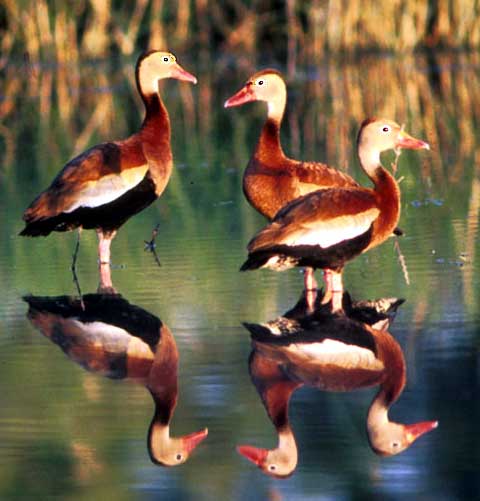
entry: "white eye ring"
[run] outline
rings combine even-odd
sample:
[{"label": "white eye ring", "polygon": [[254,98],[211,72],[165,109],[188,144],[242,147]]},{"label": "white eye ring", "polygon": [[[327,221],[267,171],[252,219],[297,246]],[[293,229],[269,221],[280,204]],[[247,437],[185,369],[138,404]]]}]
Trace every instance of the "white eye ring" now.
[{"label": "white eye ring", "polygon": [[383,132],[388,132],[390,131],[390,127],[388,126],[384,126],[382,129]]},{"label": "white eye ring", "polygon": [[276,469],[276,465],[272,464],[273,465],[269,465],[269,470],[271,471],[275,471]]},{"label": "white eye ring", "polygon": [[170,59],[166,56],[164,56],[163,59],[164,62],[169,62]]},{"label": "white eye ring", "polygon": [[264,84],[264,80],[260,80],[257,82],[259,86],[262,86]]}]

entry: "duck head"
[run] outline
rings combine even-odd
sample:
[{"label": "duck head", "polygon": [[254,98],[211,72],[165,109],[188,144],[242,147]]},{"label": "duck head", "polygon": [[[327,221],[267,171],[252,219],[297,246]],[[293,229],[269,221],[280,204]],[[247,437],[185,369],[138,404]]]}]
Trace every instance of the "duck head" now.
[{"label": "duck head", "polygon": [[148,439],[148,448],[152,461],[163,466],[176,466],[186,462],[195,448],[208,436],[208,429],[204,429],[190,434],[179,437],[170,437],[169,432],[169,427],[156,424],[151,427]]},{"label": "duck head", "polygon": [[171,78],[196,84],[197,78],[182,68],[178,63],[175,56],[169,52],[153,50],[145,53],[139,57],[136,68],[136,73],[137,83],[142,93],[146,95],[153,94],[158,92],[158,81],[167,78]]},{"label": "duck head", "polygon": [[224,104],[225,108],[237,106],[254,101],[262,101],[267,102],[268,108],[269,116],[275,116],[281,118],[285,109],[286,99],[286,86],[281,74],[277,71],[273,69],[267,69],[256,73],[249,78],[244,86],[235,94],[228,99]]},{"label": "duck head", "polygon": [[411,149],[415,150],[422,149],[430,149],[429,144],[422,140],[415,138],[407,133],[402,126],[395,122],[387,119],[370,118],[363,121],[360,129],[357,141],[359,157],[364,168],[376,168],[380,163],[380,154],[385,151],[392,149],[398,152],[402,149]]},{"label": "duck head", "polygon": [[418,438],[434,429],[438,427],[438,421],[426,421],[407,425],[393,422],[388,422],[381,426],[372,427],[368,428],[368,436],[371,447],[375,453],[384,456],[389,456],[398,454],[410,447]]}]

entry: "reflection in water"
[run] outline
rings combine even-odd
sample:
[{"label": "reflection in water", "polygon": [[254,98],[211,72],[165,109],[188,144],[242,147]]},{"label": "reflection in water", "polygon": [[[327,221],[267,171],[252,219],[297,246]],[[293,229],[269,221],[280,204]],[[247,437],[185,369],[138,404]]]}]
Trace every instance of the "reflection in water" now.
[{"label": "reflection in water", "polygon": [[179,437],[170,437],[170,424],[177,402],[178,386],[177,382],[178,354],[175,339],[167,326],[156,316],[130,303],[120,295],[106,294],[86,294],[81,300],[70,296],[47,297],[27,296],[23,299],[29,304],[28,318],[35,327],[65,352],[70,359],[88,370],[113,379],[128,379],[146,386],[154,401],[155,410],[148,433],[148,449],[153,462],[166,466],[175,466],[185,462],[193,450],[207,435],[207,429]]},{"label": "reflection in water", "polygon": [[[301,300],[286,316],[265,324],[245,324],[252,337],[252,350],[249,361],[250,375],[278,435],[278,446],[271,450],[245,445],[239,446],[238,451],[258,466],[263,472],[276,477],[286,477],[293,473],[297,465],[298,453],[294,433],[289,421],[288,408],[291,396],[296,389],[305,385],[328,391],[347,391],[379,385],[380,389],[371,404],[367,416],[366,425],[370,446],[377,454],[387,456],[397,454],[408,448],[417,438],[437,427],[437,421],[428,421],[408,425],[392,422],[388,416],[389,408],[400,396],[406,383],[406,365],[402,350],[397,342],[387,331],[389,321],[377,322],[373,313],[377,305],[382,305],[383,299],[366,306],[355,304],[350,311],[357,317],[364,315],[364,310],[369,312],[370,322],[379,329],[344,314],[332,314],[325,309],[318,309],[311,315],[301,315],[305,302]],[[398,302],[387,300],[393,311],[399,306]],[[388,313],[380,312],[378,319]]]}]

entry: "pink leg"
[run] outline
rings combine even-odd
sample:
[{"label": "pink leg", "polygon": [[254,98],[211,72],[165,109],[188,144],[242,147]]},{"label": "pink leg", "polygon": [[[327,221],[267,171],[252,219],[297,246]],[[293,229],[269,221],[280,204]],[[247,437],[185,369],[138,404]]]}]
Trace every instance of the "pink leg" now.
[{"label": "pink leg", "polygon": [[99,269],[100,275],[100,282],[98,288],[98,293],[116,293],[116,290],[114,289],[111,277],[111,269],[109,263],[100,263]]},{"label": "pink leg", "polygon": [[112,239],[115,237],[116,232],[104,233],[98,229],[97,233],[99,241],[98,249],[100,281],[98,288],[98,293],[116,293],[112,283],[110,264],[110,247]]},{"label": "pink leg", "polygon": [[107,233],[104,233],[98,229],[97,233],[99,241],[98,249],[99,261],[100,265],[105,264],[110,264],[110,247],[112,239],[116,236],[116,231],[111,232]]},{"label": "pink leg", "polygon": [[332,272],[332,312],[338,312],[343,310],[343,288],[342,273]]},{"label": "pink leg", "polygon": [[313,313],[317,296],[318,285],[315,279],[314,274],[314,269],[309,267],[304,269],[304,282],[305,296],[307,304],[307,308],[310,313]]},{"label": "pink leg", "polygon": [[314,269],[309,267],[304,269],[304,286],[305,290],[315,290],[319,287],[315,279],[314,274]]},{"label": "pink leg", "polygon": [[324,271],[324,276],[325,284],[326,288],[324,296],[322,300],[322,304],[327,304],[331,302],[331,312],[337,312],[343,309],[342,305],[343,301],[343,292],[342,273],[333,271],[334,270],[326,269]]}]

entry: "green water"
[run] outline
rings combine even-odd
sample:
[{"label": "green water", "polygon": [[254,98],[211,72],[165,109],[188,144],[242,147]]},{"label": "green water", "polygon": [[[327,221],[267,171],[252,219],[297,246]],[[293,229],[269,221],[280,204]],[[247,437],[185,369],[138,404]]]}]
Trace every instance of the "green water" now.
[{"label": "green water", "polygon": [[[102,140],[121,138],[137,129],[143,112],[132,84],[132,60],[81,65],[63,72],[56,68],[27,68],[20,63],[6,68],[0,105],[1,167],[0,209],[4,236],[0,243],[0,276],[4,298],[0,306],[0,497],[90,499],[473,499],[478,493],[479,454],[477,424],[480,418],[478,369],[479,311],[478,220],[480,205],[479,157],[480,139],[480,63],[474,55],[429,59],[418,56],[404,59],[370,58],[356,63],[314,62],[289,81],[289,103],[282,134],[284,148],[292,157],[325,161],[345,170],[367,185],[352,148],[360,121],[368,115],[382,115],[405,124],[407,131],[432,143],[432,152],[405,152],[401,157],[397,176],[402,178],[402,266],[392,240],[347,265],[344,276],[345,286],[357,299],[393,296],[407,299],[390,330],[404,350],[408,371],[408,385],[390,415],[402,423],[438,418],[440,427],[394,458],[376,457],[369,448],[365,432],[365,417],[374,389],[338,395],[305,388],[295,393],[289,415],[299,443],[299,463],[295,474],[285,481],[270,479],[236,453],[235,446],[243,442],[273,448],[276,435],[248,375],[249,336],[241,322],[262,322],[278,316],[295,304],[303,283],[298,270],[281,273],[266,271],[239,273],[248,240],[265,222],[244,200],[240,181],[266,112],[261,103],[225,111],[223,103],[256,68],[228,66],[221,62],[210,68],[196,67],[193,61],[179,61],[200,80],[197,87],[170,81],[160,88],[172,120],[172,146],[177,167],[162,198],[122,227],[112,246],[112,279],[117,290],[129,301],[162,320],[172,330],[179,352],[178,405],[170,425],[176,436],[208,426],[209,435],[184,466],[166,469],[151,463],[145,442],[153,408],[151,397],[143,386],[86,372],[29,323],[24,294],[51,296],[78,294],[70,272],[70,261],[76,237],[73,233],[34,239],[18,238],[23,210],[72,155]],[[98,284],[95,234],[83,232],[77,273],[83,294],[95,292]],[[159,223],[158,250],[161,268],[143,246]]]}]

